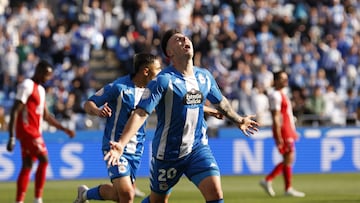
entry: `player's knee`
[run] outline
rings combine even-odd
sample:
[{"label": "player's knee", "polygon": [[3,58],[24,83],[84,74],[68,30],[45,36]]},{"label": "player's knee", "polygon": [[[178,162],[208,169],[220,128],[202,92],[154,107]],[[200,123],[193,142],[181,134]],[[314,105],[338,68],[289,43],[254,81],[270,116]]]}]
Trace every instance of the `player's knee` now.
[{"label": "player's knee", "polygon": [[125,190],[127,191],[123,191],[119,193],[118,194],[118,201],[117,201],[118,203],[120,199],[123,200],[129,200],[134,201],[135,195],[135,191],[133,190]]},{"label": "player's knee", "polygon": [[202,194],[203,192],[205,199],[210,200],[219,200],[223,198],[223,193],[221,189],[222,188],[214,187],[209,187],[204,190],[203,190]]},{"label": "player's knee", "polygon": [[223,197],[223,192],[220,190],[214,190],[210,192],[211,199],[222,199]]}]

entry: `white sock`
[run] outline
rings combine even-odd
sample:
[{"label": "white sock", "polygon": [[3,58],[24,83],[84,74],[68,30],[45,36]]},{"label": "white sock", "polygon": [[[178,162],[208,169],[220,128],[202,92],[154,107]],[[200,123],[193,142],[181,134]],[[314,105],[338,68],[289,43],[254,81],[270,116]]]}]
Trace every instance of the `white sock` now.
[{"label": "white sock", "polygon": [[34,203],[43,203],[42,198],[35,198],[34,201]]},{"label": "white sock", "polygon": [[85,192],[84,191],[82,195],[84,200],[87,200],[87,189]]}]

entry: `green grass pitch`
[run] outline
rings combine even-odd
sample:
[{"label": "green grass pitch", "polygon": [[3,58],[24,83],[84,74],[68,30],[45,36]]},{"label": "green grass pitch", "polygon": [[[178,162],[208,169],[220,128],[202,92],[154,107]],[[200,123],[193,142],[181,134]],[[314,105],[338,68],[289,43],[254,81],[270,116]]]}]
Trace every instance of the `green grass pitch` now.
[{"label": "green grass pitch", "polygon": [[[272,198],[266,195],[258,183],[263,176],[256,175],[248,176],[223,176],[222,181],[225,203],[303,203],[307,202],[312,203],[360,203],[360,173],[344,173],[342,174],[296,174],[293,178],[293,185],[296,189],[306,192],[306,198],[283,197],[283,186],[282,177],[278,177],[273,183],[277,196]],[[47,181],[44,193],[44,203],[69,203],[73,201],[77,193],[77,186],[84,183],[90,187],[98,185],[100,183],[108,183],[107,179],[100,180],[77,180],[55,181]],[[170,201],[172,203],[203,203],[204,201],[199,191],[187,179],[183,178],[174,189]],[[0,203],[13,203],[15,196],[15,182],[0,182]],[[139,188],[148,194],[149,193],[148,182],[148,178],[138,178],[137,183]],[[33,202],[34,187],[33,182],[30,182],[26,198],[26,202]],[[142,199],[136,198],[135,203],[140,203]],[[90,201],[93,202],[101,202],[99,201]]]}]

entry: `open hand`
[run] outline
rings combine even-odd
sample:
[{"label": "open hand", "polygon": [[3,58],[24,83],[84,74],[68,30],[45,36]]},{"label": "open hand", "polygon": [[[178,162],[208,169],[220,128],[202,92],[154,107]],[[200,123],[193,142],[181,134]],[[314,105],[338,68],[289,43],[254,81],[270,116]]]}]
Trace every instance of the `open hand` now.
[{"label": "open hand", "polygon": [[112,141],[110,141],[110,148],[109,152],[107,152],[104,158],[104,160],[106,160],[108,164],[108,166],[112,165],[112,166],[120,164],[119,163],[119,161],[124,149],[122,145],[120,143]]},{"label": "open hand", "polygon": [[250,136],[251,135],[258,131],[259,123],[258,123],[252,119],[255,118],[255,115],[250,115],[243,118],[243,122],[241,123],[239,123],[238,127],[246,136]]}]

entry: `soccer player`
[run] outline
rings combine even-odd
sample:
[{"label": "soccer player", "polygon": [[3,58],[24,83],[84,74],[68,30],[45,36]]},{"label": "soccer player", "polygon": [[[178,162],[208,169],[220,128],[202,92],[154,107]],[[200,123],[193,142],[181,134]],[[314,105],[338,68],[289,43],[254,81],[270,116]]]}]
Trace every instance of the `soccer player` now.
[{"label": "soccer player", "polygon": [[149,83],[136,109],[129,119],[119,140],[111,141],[111,149],[104,157],[110,165],[119,165],[119,157],[123,154],[124,148],[154,109],[156,109],[158,122],[152,144],[152,153],[150,182],[151,194],[143,200],[143,203],[153,202],[151,203],[167,202],[172,189],[184,174],[197,186],[206,201],[210,203],[223,203],[223,197],[219,168],[213,155],[207,143],[207,138],[204,132],[206,128],[204,120],[204,105],[206,98],[226,117],[230,120],[248,136],[258,130],[258,123],[252,120],[253,116],[242,117],[234,111],[228,101],[222,94],[211,73],[206,70],[193,66],[193,46],[188,37],[175,30],[168,30],[163,34],[161,45],[165,55],[171,60],[171,65],[160,72],[156,79]]},{"label": "soccer player", "polygon": [[[129,117],[135,108],[148,83],[155,78],[161,69],[161,65],[160,58],[148,53],[139,53],[134,56],[134,72],[128,75],[119,78],[110,84],[106,85],[92,96],[85,102],[84,107],[85,111],[89,114],[107,118],[103,136],[102,149],[104,156],[110,149],[110,141],[118,140],[121,136],[124,127]],[[86,200],[112,200],[116,202],[133,202],[135,195],[135,180],[136,172],[140,164],[141,157],[143,152],[145,137],[145,123],[138,131],[133,133],[134,136],[124,148],[124,152],[119,159],[119,165],[113,166],[108,166],[108,174],[112,184],[102,184],[96,187],[89,189],[84,185],[78,187],[78,196],[74,203],[78,203],[89,202]]]},{"label": "soccer player", "polygon": [[75,136],[75,132],[62,126],[48,111],[45,104],[45,90],[42,85],[52,78],[53,70],[51,65],[43,60],[37,64],[34,75],[31,79],[26,79],[18,85],[15,100],[11,112],[9,126],[9,139],[7,145],[7,149],[9,152],[13,151],[15,144],[15,134],[21,145],[22,167],[17,182],[16,203],[23,203],[30,178],[30,174],[34,161],[38,160],[39,162],[35,176],[35,203],[42,203],[42,198],[43,190],[46,179],[46,170],[48,163],[48,152],[42,136],[42,122],[44,120],[58,129],[63,131],[71,138]]},{"label": "soccer player", "polygon": [[288,85],[288,74],[284,71],[280,71],[275,73],[274,74],[274,91],[270,94],[269,99],[273,125],[272,127],[273,133],[273,137],[278,150],[283,157],[283,161],[276,166],[271,173],[266,176],[264,180],[260,181],[260,184],[267,193],[271,196],[275,196],[275,192],[272,187],[272,181],[278,174],[282,173],[284,177],[285,187],[285,196],[304,197],[305,194],[294,189],[291,182],[292,178],[292,165],[294,160],[295,154],[295,145],[294,143],[297,138],[297,134],[295,128],[294,117],[292,111],[292,106],[286,94],[285,89]]}]

